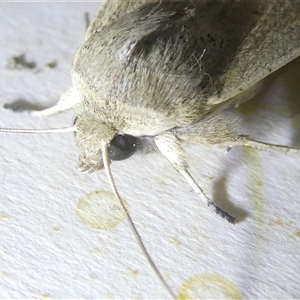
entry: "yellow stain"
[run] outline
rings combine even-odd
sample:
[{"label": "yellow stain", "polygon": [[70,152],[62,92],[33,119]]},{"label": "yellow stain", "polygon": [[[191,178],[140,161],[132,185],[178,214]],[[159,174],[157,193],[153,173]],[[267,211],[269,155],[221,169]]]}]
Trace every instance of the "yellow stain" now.
[{"label": "yellow stain", "polygon": [[0,275],[2,278],[9,278],[9,277],[8,273],[4,272],[1,272]]},{"label": "yellow stain", "polygon": [[205,299],[242,299],[241,293],[237,287],[226,279],[217,275],[211,274],[200,274],[202,275],[197,275],[190,278],[182,285],[178,299],[183,300],[189,300],[198,299],[196,300]]},{"label": "yellow stain", "polygon": [[[77,215],[81,222],[90,227],[95,229],[102,230],[108,230],[113,228],[126,219],[126,215],[117,199],[114,194],[106,191],[97,191],[90,193],[81,198],[77,206]],[[123,200],[126,205],[127,206],[126,202]]]},{"label": "yellow stain", "polygon": [[56,232],[60,231],[60,227],[58,226],[53,226],[51,229],[52,232]]},{"label": "yellow stain", "polygon": [[0,220],[8,220],[9,218],[9,216],[8,215],[4,213],[0,213]]},{"label": "yellow stain", "polygon": [[101,253],[101,249],[97,247],[93,248],[92,247],[91,251],[93,254],[97,254]]},{"label": "yellow stain", "polygon": [[98,279],[98,278],[97,274],[93,273],[90,273],[89,276],[90,280],[93,281],[97,279]]},{"label": "yellow stain", "polygon": [[133,277],[137,277],[139,274],[140,273],[136,270],[130,270],[131,273]]},{"label": "yellow stain", "polygon": [[174,237],[173,239],[172,237],[171,243],[174,245],[179,247],[180,245],[181,247],[181,242],[177,239],[179,238]]}]

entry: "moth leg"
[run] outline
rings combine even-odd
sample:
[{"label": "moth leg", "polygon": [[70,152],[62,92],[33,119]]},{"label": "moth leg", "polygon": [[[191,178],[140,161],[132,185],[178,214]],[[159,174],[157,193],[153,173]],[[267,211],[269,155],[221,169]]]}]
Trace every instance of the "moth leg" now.
[{"label": "moth leg", "polygon": [[57,103],[57,104],[49,108],[43,110],[37,111],[39,110],[33,110],[28,113],[33,116],[37,116],[39,117],[44,116],[48,116],[65,111],[75,106],[79,103],[79,98],[75,93],[72,88],[68,89],[65,93],[61,95],[60,99]]},{"label": "moth leg", "polygon": [[252,139],[248,136],[239,135],[234,141],[228,141],[228,145],[230,142],[230,147],[235,146],[243,146],[250,147],[262,150],[274,151],[286,153],[295,153],[299,154],[300,152],[300,148],[296,148],[283,145],[272,144],[259,141]]},{"label": "moth leg", "polygon": [[189,126],[176,128],[172,130],[172,133],[180,140],[192,143],[207,144],[217,144],[226,146],[230,148],[234,146],[243,146],[250,147],[262,150],[276,151],[286,153],[300,153],[300,149],[287,146],[267,143],[255,140],[246,135],[240,135],[238,132],[238,119],[229,111],[223,111],[221,114],[209,117],[203,120]]},{"label": "moth leg", "polygon": [[171,133],[165,133],[167,134],[160,135],[155,137],[154,140],[158,148],[161,152],[169,161],[178,172],[183,176],[193,189],[200,197],[202,201],[208,205],[212,210],[230,223],[234,224],[237,223],[237,220],[226,212],[217,206],[209,199],[195,180],[188,171],[188,164],[186,160],[184,151],[178,139]]}]

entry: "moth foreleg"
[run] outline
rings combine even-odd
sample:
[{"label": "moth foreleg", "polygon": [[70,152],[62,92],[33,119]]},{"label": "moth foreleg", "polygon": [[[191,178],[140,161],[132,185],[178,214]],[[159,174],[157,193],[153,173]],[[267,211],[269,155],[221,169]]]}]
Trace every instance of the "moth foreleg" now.
[{"label": "moth foreleg", "polygon": [[193,189],[199,196],[203,202],[207,204],[212,210],[230,223],[234,224],[237,223],[237,220],[226,212],[214,204],[207,196],[188,171],[188,164],[186,160],[184,151],[178,139],[171,133],[166,133],[155,137],[154,140],[158,148],[161,152],[170,162],[173,166],[186,180]]},{"label": "moth foreleg", "polygon": [[72,88],[68,89],[65,93],[61,95],[60,99],[57,103],[57,104],[53,106],[46,109],[40,110],[33,110],[29,111],[30,115],[35,116],[48,116],[65,111],[75,106],[79,103],[79,99],[77,95],[75,93]]}]

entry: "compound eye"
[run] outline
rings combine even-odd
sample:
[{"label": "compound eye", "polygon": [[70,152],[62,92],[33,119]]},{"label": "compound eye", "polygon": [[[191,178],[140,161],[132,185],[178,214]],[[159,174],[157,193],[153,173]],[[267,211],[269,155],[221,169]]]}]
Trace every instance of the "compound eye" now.
[{"label": "compound eye", "polygon": [[108,155],[111,160],[117,161],[126,159],[133,155],[136,151],[139,140],[139,139],[133,136],[124,134],[126,135],[117,134],[111,141],[108,147]]}]

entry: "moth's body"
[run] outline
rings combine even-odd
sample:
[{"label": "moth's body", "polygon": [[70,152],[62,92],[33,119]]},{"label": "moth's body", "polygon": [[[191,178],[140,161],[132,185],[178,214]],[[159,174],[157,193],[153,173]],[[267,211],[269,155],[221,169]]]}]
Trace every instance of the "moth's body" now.
[{"label": "moth's body", "polygon": [[[138,137],[148,137],[140,144],[140,148],[147,147],[152,138],[167,133],[173,134],[176,138],[190,142],[234,144],[238,136],[233,120],[228,120],[220,114],[224,108],[233,103],[248,100],[244,94],[240,97],[240,93],[254,86],[268,74],[299,55],[300,41],[300,28],[299,24],[300,6],[296,1],[273,2],[259,1],[213,3],[196,1],[175,3],[171,2],[142,2],[115,1],[107,3],[90,27],[85,42],[76,53],[72,73],[73,83],[72,96],[78,103],[77,107],[78,113],[76,124],[77,129],[76,140],[81,153],[80,162],[82,169],[93,171],[102,168],[101,161],[101,141],[109,143],[116,134],[126,134]],[[271,43],[281,43],[276,52],[267,46]],[[283,39],[282,33],[290,37]],[[119,17],[113,17],[116,10]],[[263,26],[265,34],[260,34]],[[223,55],[226,48],[227,56]]]},{"label": "moth's body", "polygon": [[[86,152],[99,151],[99,141],[104,139],[108,144],[115,134],[129,134],[137,137],[146,136],[150,137],[158,135],[173,128],[185,126],[198,121],[207,109],[207,96],[211,92],[210,78],[201,69],[200,56],[204,49],[200,51],[194,47],[195,39],[190,33],[191,27],[195,25],[193,14],[194,10],[174,8],[160,11],[161,7],[157,7],[151,6],[132,12],[108,26],[94,32],[76,54],[73,72],[73,80],[74,88],[81,99],[78,106],[77,133],[79,146]],[[82,137],[88,130],[91,143],[81,143]]]}]

